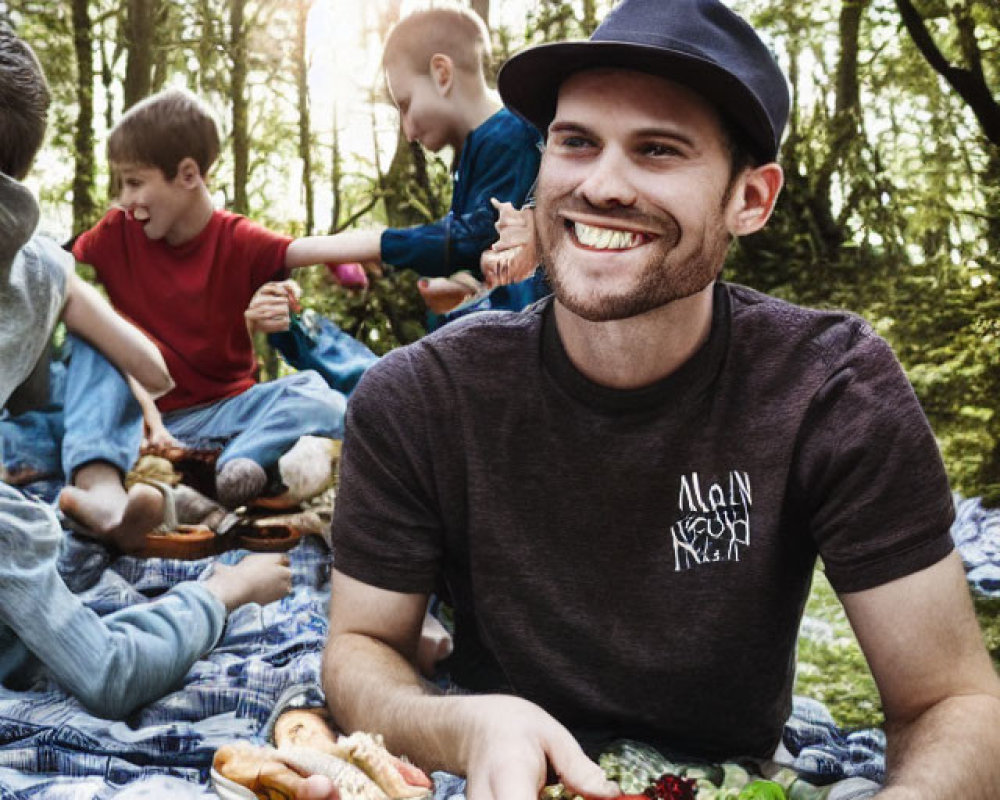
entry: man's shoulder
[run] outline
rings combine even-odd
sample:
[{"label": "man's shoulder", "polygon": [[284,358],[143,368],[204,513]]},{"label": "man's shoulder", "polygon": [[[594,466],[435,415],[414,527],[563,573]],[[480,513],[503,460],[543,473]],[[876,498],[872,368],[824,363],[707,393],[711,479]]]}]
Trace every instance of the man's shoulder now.
[{"label": "man's shoulder", "polygon": [[415,343],[436,353],[464,359],[490,354],[521,346],[525,339],[537,336],[541,326],[545,303],[537,303],[521,311],[484,310],[458,318]]},{"label": "man's shoulder", "polygon": [[481,311],[458,319],[412,343],[390,351],[366,372],[365,379],[371,375],[373,382],[409,380],[423,382],[436,374],[449,381],[457,375],[474,374],[482,370],[501,370],[507,368],[513,359],[522,358],[538,349],[531,349],[531,342],[539,339],[542,322],[542,305],[537,304],[522,311]]},{"label": "man's shoulder", "polygon": [[726,283],[725,287],[729,295],[735,341],[749,342],[750,347],[761,347],[761,339],[802,356],[809,354],[830,364],[855,350],[873,347],[887,350],[888,346],[864,318],[847,310],[810,308],[740,285]]}]

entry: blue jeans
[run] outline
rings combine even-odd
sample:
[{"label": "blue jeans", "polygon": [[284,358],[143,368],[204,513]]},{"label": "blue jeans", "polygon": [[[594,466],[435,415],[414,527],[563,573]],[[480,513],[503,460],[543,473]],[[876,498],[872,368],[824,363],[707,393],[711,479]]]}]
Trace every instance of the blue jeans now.
[{"label": "blue jeans", "polygon": [[60,449],[63,436],[63,413],[61,407],[27,412],[15,417],[7,416],[0,418],[0,453],[4,470],[11,474],[30,472],[41,478],[61,478],[62,472]]},{"label": "blue jeans", "polygon": [[142,416],[141,409],[122,374],[97,350],[83,340],[72,336],[67,338],[68,366],[55,362],[50,365],[50,398],[45,408],[0,420],[0,440],[4,467],[12,472],[22,468],[32,469],[46,476],[64,476],[69,481],[78,468],[92,461],[106,461],[124,472],[131,468],[137,457],[142,435]]},{"label": "blue jeans", "polygon": [[[104,461],[127,473],[137,460],[143,432],[142,411],[122,374],[98,351],[84,341],[71,336],[71,349],[65,384],[64,410],[60,412],[57,407],[42,418],[26,419],[36,412],[0,422],[5,466],[10,458],[7,449],[50,466],[61,434],[62,471],[69,481],[79,467],[94,461]],[[199,407],[166,413],[163,422],[172,435],[191,447],[223,447],[217,466],[235,458],[250,458],[265,468],[274,464],[303,434],[341,438],[347,399],[329,387],[316,372],[304,371],[270,382],[255,385],[240,395]],[[63,425],[57,424],[61,413]]]},{"label": "blue jeans", "polygon": [[64,407],[64,436],[62,446],[62,462],[65,476],[69,482],[78,468],[92,461],[104,461],[117,467],[124,475],[137,461],[143,433],[142,411],[125,378],[101,353],[82,339],[70,337],[71,346],[67,371]]},{"label": "blue jeans", "polygon": [[194,662],[215,645],[223,631],[226,614],[222,603],[199,584],[192,582],[182,583],[153,602],[124,608],[101,618],[69,590],[56,569],[64,535],[51,508],[28,498],[12,487],[0,481],[0,681],[27,689],[36,678],[40,667],[97,716],[121,718],[140,705],[158,698],[178,683]]},{"label": "blue jeans", "polygon": [[266,468],[272,465],[304,435],[342,438],[346,399],[342,394],[331,389],[315,371],[307,370],[272,381],[257,384],[242,394],[203,406],[170,412],[163,416],[164,425],[173,436],[185,444],[196,447],[223,446],[216,469],[235,458],[249,458]]}]

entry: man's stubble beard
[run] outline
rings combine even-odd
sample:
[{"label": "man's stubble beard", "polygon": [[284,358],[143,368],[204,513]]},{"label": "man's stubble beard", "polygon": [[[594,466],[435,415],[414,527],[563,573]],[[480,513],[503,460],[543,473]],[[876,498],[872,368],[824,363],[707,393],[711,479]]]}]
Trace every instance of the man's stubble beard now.
[{"label": "man's stubble beard", "polygon": [[[684,237],[679,225],[672,216],[659,217],[660,227],[666,230],[650,245],[644,245],[651,250],[637,281],[613,294],[583,296],[570,290],[571,281],[565,278],[563,270],[573,270],[570,233],[561,234],[562,218],[552,213],[536,227],[536,249],[548,280],[558,301],[572,313],[590,322],[600,322],[632,318],[649,312],[675,301],[697,294],[714,281],[720,274],[731,240],[720,212],[705,229],[699,249],[681,261],[677,260],[677,249]],[[557,233],[551,238],[559,244],[547,246],[542,233],[543,226]],[[562,264],[556,267],[560,248],[564,252]],[[604,213],[610,220],[615,216]]]}]

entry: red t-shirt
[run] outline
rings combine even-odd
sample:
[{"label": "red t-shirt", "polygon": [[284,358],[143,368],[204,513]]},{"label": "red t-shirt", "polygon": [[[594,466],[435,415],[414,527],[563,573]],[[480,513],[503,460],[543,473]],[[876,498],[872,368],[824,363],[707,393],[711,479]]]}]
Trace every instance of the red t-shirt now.
[{"label": "red t-shirt", "polygon": [[269,231],[241,216],[216,210],[207,225],[194,239],[176,247],[146,238],[140,223],[130,219],[121,209],[113,209],[96,225],[77,239],[72,250],[78,261],[92,265],[116,309],[144,330],[158,344],[177,387],[156,402],[162,412],[191,407],[240,394],[254,384],[255,357],[243,314],[257,288],[269,281],[286,279],[285,255],[292,238]]}]

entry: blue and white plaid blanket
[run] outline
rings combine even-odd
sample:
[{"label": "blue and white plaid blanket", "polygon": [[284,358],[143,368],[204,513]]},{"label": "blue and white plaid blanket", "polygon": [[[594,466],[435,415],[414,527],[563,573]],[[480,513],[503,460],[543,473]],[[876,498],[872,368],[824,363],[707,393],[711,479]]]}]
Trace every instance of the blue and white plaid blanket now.
[{"label": "blue and white plaid blanket", "polygon": [[[322,649],[326,639],[330,556],[321,540],[311,536],[290,552],[294,575],[293,594],[267,607],[245,606],[230,616],[223,639],[214,651],[194,665],[179,688],[120,723],[95,718],[53,684],[19,693],[0,688],[0,800],[35,798],[58,800],[212,797],[206,783],[215,748],[235,738],[262,738],[275,711],[290,705],[320,706],[324,703],[319,684]],[[846,779],[882,781],[884,771],[884,738],[879,730],[848,732],[839,729],[822,703],[797,697],[782,739],[789,763],[808,780],[821,785]],[[60,569],[72,589],[100,614],[152,598],[178,582],[199,577],[209,561],[140,560],[124,557],[112,561],[102,547],[71,537]],[[953,533],[967,566],[969,580],[977,591],[1000,596],[1000,511],[983,509],[977,500],[956,499],[957,517]],[[435,800],[463,799],[464,780],[437,772]],[[242,553],[232,552],[221,558],[235,561]]]},{"label": "blue and white plaid blanket", "polygon": [[[52,683],[24,693],[0,689],[0,798],[112,798],[123,785],[156,775],[179,779],[194,785],[179,784],[168,793],[157,790],[151,797],[180,796],[206,782],[215,748],[236,738],[254,738],[265,728],[273,711],[293,698],[296,705],[323,705],[319,684],[322,650],[326,638],[330,555],[325,545],[317,537],[308,537],[289,553],[293,570],[293,592],[282,600],[264,607],[253,604],[238,608],[228,619],[224,636],[215,649],[191,668],[182,686],[119,723],[96,718]],[[71,537],[60,570],[73,589],[99,614],[148,600],[180,581],[198,578],[211,561],[141,560],[125,557],[110,561],[105,548]],[[219,558],[232,563],[246,553],[235,550]]]},{"label": "blue and white plaid blanket", "polygon": [[980,497],[964,498],[955,494],[956,516],[951,533],[965,566],[967,578],[974,591],[985,596],[1000,597],[1000,508],[984,509]]}]

